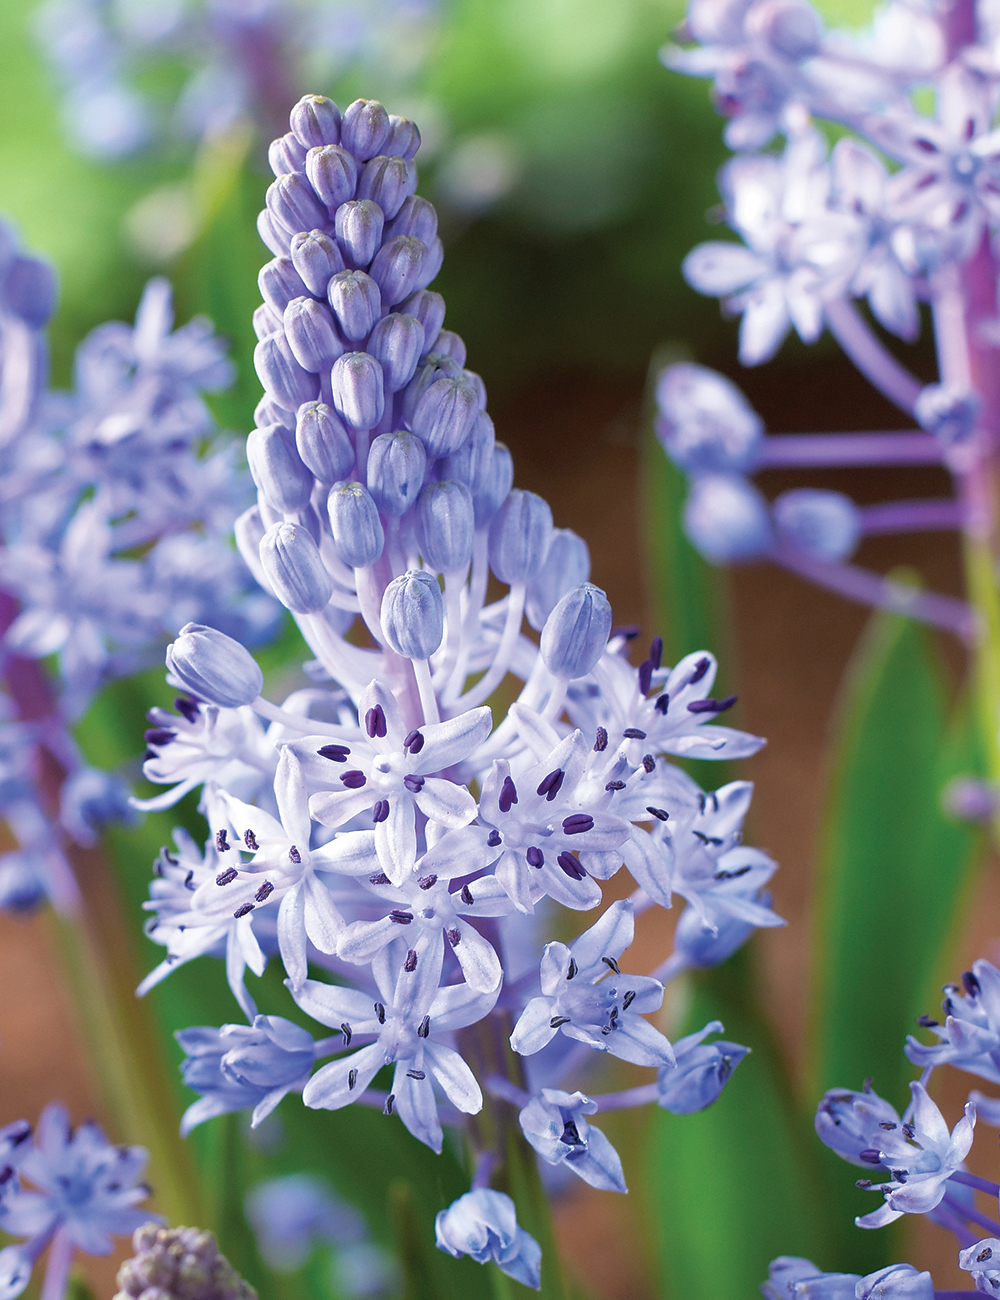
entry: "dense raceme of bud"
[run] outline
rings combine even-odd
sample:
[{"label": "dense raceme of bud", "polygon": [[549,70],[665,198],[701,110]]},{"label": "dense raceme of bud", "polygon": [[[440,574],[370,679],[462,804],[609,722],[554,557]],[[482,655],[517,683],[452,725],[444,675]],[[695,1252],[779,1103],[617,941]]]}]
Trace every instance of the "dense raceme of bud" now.
[{"label": "dense raceme of bud", "polygon": [[133,1239],[135,1254],[123,1263],[118,1274],[118,1290],[114,1300],[140,1300],[153,1294],[160,1300],[256,1300],[256,1292],[234,1269],[222,1254],[212,1233],[194,1228],[163,1228],[153,1222],[136,1229]]},{"label": "dense raceme of bud", "polygon": [[[262,272],[256,363],[265,391],[247,448],[259,499],[237,522],[237,542],[253,573],[290,610],[315,658],[305,668],[314,684],[277,705],[261,695],[249,655],[189,627],[169,653],[173,680],[190,691],[173,712],[154,710],[145,775],[170,788],[146,805],[164,808],[198,785],[211,833],[203,854],[183,833],[157,863],[148,933],[168,950],[142,992],[187,960],[224,951],[231,989],[250,1023],[183,1030],[184,1080],[200,1095],[185,1117],[185,1130],[225,1111],[249,1109],[256,1125],[291,1091],[314,1109],[376,1103],[437,1152],[443,1128],[481,1110],[487,1092],[522,1111],[521,1128],[543,1158],[598,1186],[625,1191],[619,1158],[591,1118],[602,1106],[576,1089],[580,1045],[678,1079],[646,1083],[620,1102],[694,1110],[716,1099],[743,1048],[687,1039],[682,1062],[646,1017],[661,1006],[665,977],[731,953],[756,927],[782,924],[762,891],[776,864],[738,841],[751,787],[737,782],[708,797],[666,757],[736,758],[754,753],[764,741],[717,723],[734,699],[714,697],[715,659],[697,652],[666,668],[658,638],[635,669],[604,593],[590,583],[587,545],[555,524],[547,501],[514,485],[511,455],[496,439],[481,378],[466,367],[463,342],[444,328],[445,303],[430,286],[442,260],[433,207],[415,194],[417,129],[370,100],[337,107],[313,96],[292,110],[290,131],[270,152],[276,175],[258,229],[274,256]],[[539,1245],[518,1226],[512,1201],[481,1179],[437,1219],[439,1247],[494,1262],[520,1281],[539,1285]],[[623,974],[637,910],[669,905],[673,891],[691,902],[680,948],[653,975]],[[278,1015],[259,1014],[243,979],[277,952],[297,1007],[327,1031],[319,1038]],[[641,889],[607,909],[572,945],[536,942],[552,932],[555,908],[596,909],[605,881],[626,865]],[[491,1016],[523,1057],[526,1088],[493,1076],[469,1027]],[[502,719],[488,706],[500,689],[517,700]],[[371,1086],[385,1066],[393,1067],[387,1093]]]}]

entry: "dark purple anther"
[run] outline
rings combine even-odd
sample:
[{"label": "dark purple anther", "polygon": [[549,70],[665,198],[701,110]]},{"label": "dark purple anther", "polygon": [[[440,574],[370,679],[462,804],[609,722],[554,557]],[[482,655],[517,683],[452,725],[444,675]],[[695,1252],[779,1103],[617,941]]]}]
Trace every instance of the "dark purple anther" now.
[{"label": "dark purple anther", "polygon": [[144,740],[148,745],[161,746],[165,746],[175,739],[177,734],[176,731],[166,728],[154,728],[147,730],[144,734]]},{"label": "dark purple anther", "polygon": [[227,885],[236,879],[238,875],[237,869],[233,867],[229,867],[216,877],[216,884],[220,886]]},{"label": "dark purple anther", "polygon": [[259,849],[259,844],[253,831],[248,829],[244,835],[244,842],[248,850],[255,852]]},{"label": "dark purple anther", "polygon": [[981,991],[981,986],[975,974],[968,970],[963,972],[961,977],[963,986],[967,995],[971,997],[977,997]]},{"label": "dark purple anther", "polygon": [[583,880],[586,874],[573,854],[567,851],[562,851],[557,858],[557,863],[567,876],[578,881]]},{"label": "dark purple anther", "polygon": [[425,782],[425,778],[419,775],[407,774],[403,780],[404,787],[411,793],[418,793],[423,787]]},{"label": "dark purple anther", "polygon": [[184,887],[193,893],[197,887],[193,882],[194,872],[192,868],[187,874],[184,881]]},{"label": "dark purple anther", "polygon": [[428,1015],[425,1015],[421,1021],[417,1029],[417,1036],[425,1039],[429,1036],[430,1020]]},{"label": "dark purple anther", "polygon": [[472,906],[474,903],[474,898],[468,886],[469,885],[463,885],[460,895],[463,902],[468,906]]},{"label": "dark purple anther", "polygon": [[738,698],[734,695],[720,700],[710,697],[688,703],[687,710],[693,714],[708,713],[716,714],[729,710],[735,703]]},{"label": "dark purple anther", "polygon": [[668,711],[670,702],[670,697],[665,691],[657,697],[655,705],[656,711],[662,715],[666,715]]},{"label": "dark purple anther", "polygon": [[704,677],[708,670],[710,665],[710,661],[708,657],[703,657],[697,664],[691,677],[689,678],[688,685],[696,684]]},{"label": "dark purple anther", "polygon": [[394,1094],[390,1093],[387,1097],[384,1105],[383,1112],[386,1116],[391,1116],[393,1113],[393,1109],[395,1098]]},{"label": "dark purple anther", "polygon": [[512,805],[518,802],[516,788],[513,781],[509,775],[506,776],[502,785],[498,800],[500,811],[504,813],[508,813]]},{"label": "dark purple anther", "polygon": [[663,648],[663,637],[657,636],[652,640],[649,654],[649,658],[655,670],[661,668]]},{"label": "dark purple anther", "polygon": [[225,828],[216,831],[215,843],[218,852],[229,852],[232,846],[227,841],[227,832]]},{"label": "dark purple anther", "polygon": [[406,1072],[408,1077],[418,1081],[422,1081],[427,1077],[424,1071],[414,1069],[410,1069]]},{"label": "dark purple anther", "polygon": [[412,913],[397,909],[393,909],[389,915],[389,919],[396,924],[405,925],[409,925],[414,919]]},{"label": "dark purple anther", "polygon": [[255,895],[255,900],[259,903],[263,903],[270,895],[274,889],[273,883],[265,881],[258,890]]},{"label": "dark purple anther", "polygon": [[624,995],[623,1000],[623,1011],[628,1009],[635,998],[636,994],[635,990],[627,990]]},{"label": "dark purple anther", "polygon": [[415,971],[417,967],[418,958],[415,950],[410,949],[407,953],[403,968],[407,973],[411,973]]},{"label": "dark purple anther", "polygon": [[350,770],[342,774],[341,779],[346,788],[351,789],[358,789],[362,787],[366,784],[366,777],[363,771],[357,770]]},{"label": "dark purple anther", "polygon": [[247,902],[240,907],[233,913],[235,919],[239,919],[253,911],[255,907],[255,904]]},{"label": "dark purple anther", "polygon": [[641,628],[637,625],[625,625],[611,629],[611,638],[622,637],[627,641],[632,641],[640,634]]},{"label": "dark purple anther", "polygon": [[858,1158],[863,1161],[876,1165],[882,1163],[881,1153],[876,1149],[868,1148],[859,1152]]},{"label": "dark purple anther", "polygon": [[526,858],[529,866],[538,869],[543,865],[544,859],[542,851],[535,846],[530,846],[526,852]]},{"label": "dark purple anther", "polygon": [[578,966],[574,958],[571,955],[569,966],[567,972],[566,979],[569,980],[573,979],[578,973]]},{"label": "dark purple anther", "polygon": [[669,818],[669,814],[666,810],[647,805],[646,812],[647,812],[657,819],[666,822]]},{"label": "dark purple anther", "polygon": [[608,734],[605,728],[599,726],[597,729],[595,743],[593,748],[595,752],[602,752],[607,749],[608,741]]},{"label": "dark purple anther", "polygon": [[592,829],[594,825],[593,817],[587,814],[577,813],[569,816],[563,820],[562,826],[565,834],[570,835],[584,833]]},{"label": "dark purple anther", "polygon": [[376,801],[372,813],[373,823],[378,824],[385,821],[389,815],[390,808],[388,800],[382,799]]},{"label": "dark purple anther", "polygon": [[638,671],[638,680],[640,693],[645,696],[649,692],[654,668],[652,661],[648,659],[640,664]]},{"label": "dark purple anther", "polygon": [[614,780],[607,783],[604,789],[609,792],[614,792],[625,788],[626,784],[624,781],[618,780]]},{"label": "dark purple anther", "polygon": [[571,1119],[565,1121],[563,1133],[560,1138],[560,1142],[570,1146],[576,1146],[583,1145],[576,1125],[574,1121]]},{"label": "dark purple anther", "polygon": [[461,939],[461,932],[456,928],[449,928],[446,933],[448,940],[452,947],[457,947]]},{"label": "dark purple anther", "polygon": [[616,974],[620,974],[620,969],[616,959],[608,956],[602,956],[601,961],[605,964]]},{"label": "dark purple anther", "polygon": [[341,1031],[344,1036],[344,1046],[349,1047],[352,1040],[353,1032],[349,1023],[343,1022],[340,1027]]},{"label": "dark purple anther", "polygon": [[631,739],[646,739],[646,733],[638,728],[626,728],[623,733],[624,737]]},{"label": "dark purple anther", "polygon": [[437,883],[438,877],[435,873],[430,875],[423,877],[418,880],[418,885],[421,890],[428,890],[434,886]]},{"label": "dark purple anther", "polygon": [[369,738],[382,738],[386,736],[386,720],[382,706],[377,704],[366,712],[365,725]]},{"label": "dark purple anther", "polygon": [[498,830],[492,829],[488,837],[487,841],[488,847],[499,847],[503,840]]},{"label": "dark purple anther", "polygon": [[296,845],[291,845],[288,852],[290,861],[296,865],[301,865],[301,857]]},{"label": "dark purple anther", "polygon": [[564,781],[565,773],[562,769],[556,769],[545,776],[537,788],[536,793],[545,796],[547,801],[553,801],[557,795]]},{"label": "dark purple anther", "polygon": [[870,1190],[873,1185],[872,1180],[868,1179],[859,1179],[855,1181],[855,1186],[863,1190]]},{"label": "dark purple anther", "polygon": [[352,1069],[349,1071],[348,1080],[349,1090],[353,1090],[355,1088],[357,1081],[358,1073],[357,1069]]},{"label": "dark purple anther", "polygon": [[379,872],[369,876],[369,883],[376,886],[389,884],[389,877],[383,872]]},{"label": "dark purple anther", "polygon": [[197,701],[187,697],[177,697],[174,701],[174,707],[189,723],[193,724],[198,717],[199,713],[198,705]]},{"label": "dark purple anther", "polygon": [[647,774],[652,774],[655,770],[655,760],[651,754],[645,754],[642,759],[642,764],[644,769]]},{"label": "dark purple anther", "polygon": [[422,750],[424,743],[424,737],[419,730],[411,730],[404,739],[403,746],[404,750],[411,754],[417,754]]},{"label": "dark purple anther", "polygon": [[918,1026],[925,1028],[935,1028],[939,1026],[939,1021],[925,1014],[921,1014],[917,1019]]},{"label": "dark purple anther", "polygon": [[323,746],[317,751],[318,755],[335,762],[345,762],[351,751],[349,747],[341,744],[332,743]]},{"label": "dark purple anther", "polygon": [[385,1008],[384,1005],[379,1002],[374,1002],[374,1008],[377,1020],[380,1025],[384,1025],[386,1016]]},{"label": "dark purple anther", "polygon": [[563,1024],[569,1023],[570,1018],[566,1016],[555,1016],[550,1019],[550,1027],[557,1028]]}]

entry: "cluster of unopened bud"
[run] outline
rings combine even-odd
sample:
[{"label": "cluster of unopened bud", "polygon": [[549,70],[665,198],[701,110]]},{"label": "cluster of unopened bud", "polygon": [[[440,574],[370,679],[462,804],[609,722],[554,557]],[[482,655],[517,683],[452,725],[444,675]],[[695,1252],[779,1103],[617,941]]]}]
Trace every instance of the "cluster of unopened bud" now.
[{"label": "cluster of unopened bud", "polygon": [[164,1228],[155,1223],[148,1223],[137,1229],[132,1240],[136,1255],[124,1261],[118,1275],[118,1292],[113,1300],[256,1300],[256,1292],[236,1271],[222,1254],[212,1233],[194,1228]]}]

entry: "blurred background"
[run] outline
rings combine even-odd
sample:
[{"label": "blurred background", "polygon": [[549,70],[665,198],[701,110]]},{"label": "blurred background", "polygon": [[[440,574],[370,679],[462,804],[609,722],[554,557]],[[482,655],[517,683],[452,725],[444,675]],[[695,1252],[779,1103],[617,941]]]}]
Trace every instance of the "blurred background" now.
[{"label": "blurred background", "polygon": [[[266,186],[265,145],[291,102],[306,90],[332,94],[342,105],[361,93],[419,121],[424,134],[420,192],[438,204],[447,259],[436,284],[487,388],[498,435],[512,448],[518,484],[548,498],[558,526],[575,528],[590,544],[594,581],[609,592],[619,624],[635,623],[685,653],[699,619],[663,590],[648,483],[662,468],[647,428],[650,366],[689,357],[736,377],[773,432],[897,428],[898,418],[825,340],[808,351],[793,341],[762,371],[738,372],[734,325],[683,283],[678,265],[714,216],[716,169],[726,156],[706,86],[665,71],[656,54],[684,15],[675,0],[318,0],[218,4],[211,31],[200,1],[5,0],[0,7],[0,212],[17,223],[24,245],[56,263],[62,295],[51,335],[54,382],[68,384],[74,346],[103,319],[131,319],[147,277],[164,273],[174,282],[179,320],[205,312],[229,338],[240,381],[214,404],[220,423],[245,437],[260,393],[251,360],[257,271],[268,256],[254,229]],[[780,861],[773,894],[788,928],[757,934],[745,964],[703,996],[726,996],[726,979],[765,1012],[760,1068],[777,1061],[810,1159],[793,1167],[775,1150],[766,1188],[732,1187],[725,1141],[754,1140],[753,1057],[725,1095],[728,1130],[690,1127],[693,1156],[662,1140],[659,1160],[704,1173],[689,1263],[665,1251],[638,1200],[574,1187],[555,1210],[567,1265],[593,1300],[637,1300],[680,1292],[698,1249],[708,1278],[712,1252],[824,1253],[822,1267],[851,1269],[856,1231],[838,1203],[803,1234],[764,1245],[732,1218],[746,1198],[797,1197],[796,1179],[821,1199],[825,1152],[808,1136],[808,1113],[824,1086],[860,1087],[861,1077],[818,1079],[807,1063],[816,870],[828,769],[828,743],[839,722],[844,676],[868,621],[867,612],[766,565],[699,576],[728,689],[739,690],[739,725],[770,738],[766,750],[737,773],[695,773],[704,784],[743,775],[757,782],[748,838]],[[1,918],[0,933],[0,1122],[35,1115],[52,1094],[63,1095],[76,1118],[95,1113],[114,1133],[115,1117],[102,1113],[75,1013],[52,958],[54,934],[45,917]],[[155,849],[168,838],[171,816],[117,836],[115,850],[130,911],[108,941],[121,943],[143,973],[155,960],[137,919]],[[766,494],[805,484],[843,489],[861,503],[945,493],[942,471],[915,469],[759,476]],[[938,591],[961,593],[958,547],[936,535],[866,540],[860,561],[883,572],[906,563]],[[979,891],[948,939],[951,974],[990,952],[1000,925],[1000,886],[980,864],[963,887]],[[80,735],[93,758],[138,772],[141,726],[123,728],[122,693],[97,703]],[[251,18],[289,46],[289,85],[246,87],[239,52]],[[920,1219],[920,1239],[895,1236],[893,1257],[934,1268],[937,1286],[959,1285],[951,1238]],[[892,908],[855,954],[870,999],[895,961]],[[965,663],[958,647],[942,637],[933,646],[943,699],[957,697]],[[663,915],[644,917],[634,968],[658,962],[670,944]],[[641,1134],[624,1135],[625,1123],[607,1129],[624,1153],[630,1183],[642,1192]],[[866,0],[821,4],[829,21],[862,25],[870,11]],[[111,1295],[116,1260],[87,1264],[96,1295]],[[651,1200],[653,1216],[688,1213],[666,1193]],[[676,1034],[688,1010],[673,1000],[665,1027]],[[934,357],[917,349],[913,368],[930,379]],[[184,999],[181,982],[155,1005],[168,1023],[167,998]],[[942,1099],[951,1124],[963,1097]],[[848,1187],[852,1172],[834,1161],[834,1175]]]}]

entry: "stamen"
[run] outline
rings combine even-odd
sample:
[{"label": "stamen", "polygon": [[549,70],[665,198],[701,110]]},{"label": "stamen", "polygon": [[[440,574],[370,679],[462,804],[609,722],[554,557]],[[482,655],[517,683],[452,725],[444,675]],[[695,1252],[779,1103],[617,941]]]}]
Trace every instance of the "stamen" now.
[{"label": "stamen", "polygon": [[687,684],[690,685],[695,684],[701,680],[707,672],[710,666],[710,659],[707,657],[703,657],[696,666]]},{"label": "stamen", "polygon": [[357,770],[351,770],[342,774],[341,780],[347,789],[357,789],[363,787],[366,783],[366,778],[364,772]]},{"label": "stamen", "polygon": [[386,734],[386,718],[381,705],[377,704],[366,712],[365,725],[369,738],[384,738]]},{"label": "stamen", "polygon": [[593,817],[588,814],[577,813],[571,815],[563,820],[562,826],[565,834],[570,835],[585,833],[593,828],[594,824]]},{"label": "stamen", "polygon": [[460,894],[460,896],[463,902],[468,906],[474,905],[474,899],[467,884],[462,887]]},{"label": "stamen", "polygon": [[596,737],[594,747],[594,752],[602,752],[607,749],[608,741],[608,733],[604,727],[599,726],[596,731]]},{"label": "stamen", "polygon": [[526,859],[529,866],[538,869],[542,867],[544,860],[543,852],[535,846],[529,846],[526,852]]},{"label": "stamen", "polygon": [[351,751],[349,747],[345,745],[332,743],[323,746],[317,751],[318,755],[325,758],[338,763],[345,762]]},{"label": "stamen", "polygon": [[407,953],[403,968],[407,973],[411,973],[416,970],[418,959],[416,951],[410,948]]},{"label": "stamen", "polygon": [[238,872],[235,867],[229,867],[216,876],[216,884],[220,886],[226,886],[237,878]]},{"label": "stamen", "polygon": [[403,744],[403,750],[411,754],[417,754],[422,750],[425,738],[419,730],[411,730],[404,739]]},{"label": "stamen", "polygon": [[240,907],[233,913],[235,919],[239,919],[253,911],[255,908],[255,904],[247,902]]},{"label": "stamen", "polygon": [[174,701],[174,707],[189,723],[193,724],[199,715],[198,702],[192,699],[184,697],[177,697]]},{"label": "stamen", "polygon": [[547,801],[553,801],[558,793],[564,781],[565,772],[559,768],[545,776],[537,788],[536,793],[545,796]]},{"label": "stamen", "polygon": [[374,804],[372,816],[374,824],[379,824],[385,821],[389,817],[390,806],[388,800],[380,799]]},{"label": "stamen", "polygon": [[343,1022],[340,1027],[341,1031],[344,1036],[344,1043],[345,1047],[349,1047],[353,1037],[353,1032],[349,1022]]},{"label": "stamen", "polygon": [[566,978],[569,980],[573,979],[578,973],[578,966],[574,958],[571,956]]},{"label": "stamen", "polygon": [[394,1094],[390,1093],[387,1097],[384,1105],[383,1112],[386,1116],[391,1116],[393,1112],[393,1107],[395,1099]]},{"label": "stamen", "polygon": [[649,658],[653,665],[654,669],[659,669],[662,663],[663,643],[663,638],[657,635],[651,642],[649,654]]},{"label": "stamen", "polygon": [[497,829],[492,829],[487,839],[487,845],[490,847],[499,847],[503,841],[500,833]]},{"label": "stamen", "polygon": [[665,691],[657,697],[655,705],[655,710],[662,715],[666,715],[669,709],[670,697]]},{"label": "stamen", "polygon": [[709,713],[717,714],[727,711],[736,703],[738,697],[733,695],[720,700],[709,697],[689,702],[687,706],[687,711],[694,714]]},{"label": "stamen", "polygon": [[655,770],[656,765],[655,760],[651,754],[645,754],[642,759],[642,764],[644,769],[647,774],[652,774]]},{"label": "stamen", "polygon": [[550,1027],[557,1028],[566,1023],[569,1023],[571,1017],[565,1016],[555,1016],[550,1019]]},{"label": "stamen", "polygon": [[640,694],[644,696],[648,693],[650,689],[653,670],[653,664],[651,660],[647,659],[641,663],[638,669],[638,681]]},{"label": "stamen", "polygon": [[607,965],[615,974],[621,974],[617,960],[612,957],[606,956],[602,956],[601,961]]},{"label": "stamen", "polygon": [[356,1085],[358,1073],[357,1069],[352,1069],[349,1071],[348,1080],[349,1090],[353,1090]]},{"label": "stamen", "polygon": [[580,865],[576,857],[568,851],[562,851],[557,858],[557,863],[564,872],[573,879],[580,881],[584,879],[586,875],[585,871]]},{"label": "stamen", "polygon": [[605,790],[608,792],[615,792],[625,788],[626,784],[624,781],[618,780],[609,781],[605,786]]},{"label": "stamen", "polygon": [[273,891],[274,887],[272,883],[265,880],[256,893],[255,898],[258,903],[263,903],[270,895]]},{"label": "stamen", "polygon": [[430,1019],[428,1015],[425,1015],[421,1021],[417,1029],[417,1036],[423,1038],[427,1038],[429,1034],[430,1023]]},{"label": "stamen", "polygon": [[623,999],[623,1011],[627,1011],[636,996],[636,992],[633,990],[629,990],[625,992]]},{"label": "stamen", "polygon": [[177,735],[176,731],[166,728],[155,728],[147,730],[144,734],[144,739],[147,744],[158,746],[164,746],[170,743]]},{"label": "stamen", "polygon": [[646,733],[638,728],[626,728],[623,733],[624,736],[629,739],[646,739]]},{"label": "stamen", "polygon": [[560,1142],[572,1146],[584,1145],[581,1139],[575,1122],[571,1119],[565,1121],[563,1133],[560,1138]]},{"label": "stamen", "polygon": [[499,807],[501,812],[506,813],[510,811],[511,806],[518,802],[517,792],[513,781],[509,775],[506,776],[502,785],[498,800]]},{"label": "stamen", "polygon": [[217,831],[215,839],[216,850],[219,852],[229,852],[232,846],[227,841],[227,830],[224,828]]},{"label": "stamen", "polygon": [[288,854],[290,861],[296,865],[301,865],[301,857],[297,848],[294,844],[289,847]]},{"label": "stamen", "polygon": [[425,891],[430,889],[437,883],[438,877],[435,873],[418,879],[418,885],[420,889]]},{"label": "stamen", "polygon": [[248,829],[244,835],[244,842],[248,850],[255,852],[259,850],[259,844],[253,831]]},{"label": "stamen", "polygon": [[645,810],[658,820],[665,822],[669,819],[669,814],[666,810],[650,806],[647,806]]},{"label": "stamen", "polygon": [[386,1017],[385,1006],[379,1002],[375,1002],[374,1005],[375,1014],[379,1024],[384,1025]]},{"label": "stamen", "polygon": [[420,792],[425,783],[425,778],[419,775],[407,774],[403,779],[404,787],[413,794]]},{"label": "stamen", "polygon": [[390,912],[389,917],[392,922],[403,925],[409,925],[414,919],[413,914],[399,909],[395,909]]},{"label": "stamen", "polygon": [[377,886],[388,885],[390,882],[388,876],[383,872],[379,872],[369,876],[369,883]]},{"label": "stamen", "polygon": [[411,1069],[406,1072],[408,1077],[418,1081],[423,1081],[426,1077],[426,1073],[420,1070]]},{"label": "stamen", "polygon": [[461,940],[461,932],[456,928],[451,928],[446,931],[446,935],[450,944],[453,948],[457,947]]}]

